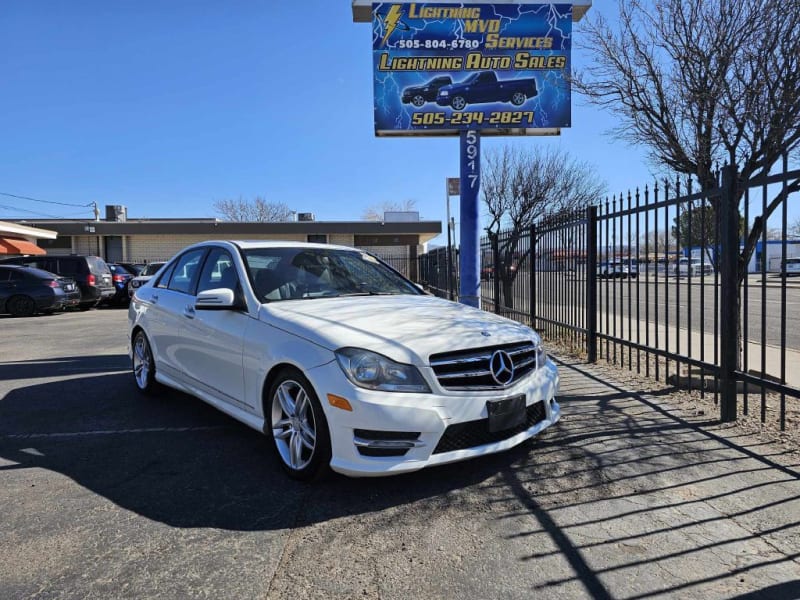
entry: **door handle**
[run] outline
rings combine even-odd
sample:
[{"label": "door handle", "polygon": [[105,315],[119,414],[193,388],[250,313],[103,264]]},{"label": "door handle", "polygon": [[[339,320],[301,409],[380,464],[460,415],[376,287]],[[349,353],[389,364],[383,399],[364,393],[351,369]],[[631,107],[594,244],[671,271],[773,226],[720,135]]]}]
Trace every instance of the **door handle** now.
[{"label": "door handle", "polygon": [[184,309],[184,315],[188,318],[193,319],[195,316],[195,308],[191,305],[187,305]]}]

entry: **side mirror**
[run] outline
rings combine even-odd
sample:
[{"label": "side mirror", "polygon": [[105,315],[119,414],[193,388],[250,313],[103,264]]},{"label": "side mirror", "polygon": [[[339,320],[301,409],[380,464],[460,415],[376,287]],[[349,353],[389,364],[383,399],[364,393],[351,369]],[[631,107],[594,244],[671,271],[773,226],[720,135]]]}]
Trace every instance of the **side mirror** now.
[{"label": "side mirror", "polygon": [[197,295],[195,306],[195,310],[229,310],[238,308],[234,291],[228,288],[218,288],[216,289],[204,290]]}]

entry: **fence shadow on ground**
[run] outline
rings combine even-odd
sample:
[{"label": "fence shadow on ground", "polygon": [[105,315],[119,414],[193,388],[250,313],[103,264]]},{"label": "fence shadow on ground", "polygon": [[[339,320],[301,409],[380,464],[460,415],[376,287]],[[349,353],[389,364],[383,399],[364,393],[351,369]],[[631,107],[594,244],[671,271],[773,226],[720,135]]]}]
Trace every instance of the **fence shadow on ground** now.
[{"label": "fence shadow on ground", "polygon": [[715,422],[689,422],[665,410],[657,398],[616,387],[592,366],[565,362],[561,364],[564,418],[557,430],[545,435],[530,458],[503,473],[502,483],[524,507],[524,511],[512,512],[505,518],[522,521],[532,515],[536,526],[509,535],[509,541],[531,549],[518,558],[548,576],[545,582],[535,586],[535,592],[557,592],[563,597],[622,598],[676,597],[797,599],[800,595],[800,546],[796,543],[800,535],[800,473],[796,465],[786,464],[793,454],[759,442],[714,431]]}]

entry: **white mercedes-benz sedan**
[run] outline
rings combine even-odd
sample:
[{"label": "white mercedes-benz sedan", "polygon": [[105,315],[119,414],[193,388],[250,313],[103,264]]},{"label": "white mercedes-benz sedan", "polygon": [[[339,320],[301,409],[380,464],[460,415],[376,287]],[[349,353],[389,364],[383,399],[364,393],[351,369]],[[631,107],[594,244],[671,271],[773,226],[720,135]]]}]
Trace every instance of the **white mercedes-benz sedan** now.
[{"label": "white mercedes-benz sedan", "polygon": [[328,469],[351,476],[375,476],[406,472],[506,450],[523,442],[559,420],[560,409],[555,397],[560,379],[536,332],[522,324],[470,307],[428,295],[383,262],[358,249],[331,245],[257,241],[211,241],[189,246],[170,260],[150,281],[135,291],[129,310],[129,340],[134,378],[139,391],[152,395],[164,385],[192,394],[271,438],[284,469],[295,479],[311,479]]}]

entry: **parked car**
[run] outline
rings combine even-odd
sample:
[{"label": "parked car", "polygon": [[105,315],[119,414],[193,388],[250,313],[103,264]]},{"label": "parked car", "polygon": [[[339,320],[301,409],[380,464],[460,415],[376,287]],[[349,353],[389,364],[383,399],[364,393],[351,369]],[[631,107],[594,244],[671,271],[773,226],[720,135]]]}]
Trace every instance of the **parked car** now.
[{"label": "parked car", "polygon": [[271,438],[282,466],[291,477],[308,480],[329,468],[350,476],[390,475],[503,451],[519,444],[558,421],[561,412],[555,397],[559,380],[556,366],[549,360],[538,335],[529,327],[493,314],[428,295],[380,260],[358,249],[332,245],[257,241],[214,241],[190,246],[171,259],[148,285],[138,288],[129,308],[128,341],[135,384],[142,393],[155,393],[162,384],[194,395]]},{"label": "parked car", "polygon": [[37,313],[49,313],[77,305],[80,301],[80,293],[74,281],[40,269],[19,265],[5,264],[0,266],[0,313],[10,314],[14,316],[31,316]]},{"label": "parked car", "polygon": [[439,89],[436,100],[437,104],[443,106],[449,106],[458,111],[464,109],[468,104],[496,102],[510,102],[516,106],[520,106],[528,99],[538,95],[536,78],[498,80],[496,74],[492,71],[483,71],[470,74],[467,78],[460,82],[444,86]]},{"label": "parked car", "polygon": [[800,257],[789,257],[784,262],[782,271],[783,275],[790,276],[800,276]]},{"label": "parked car", "polygon": [[713,274],[714,270],[713,265],[708,261],[701,261],[701,259],[691,258],[680,258],[671,269],[674,276],[701,276]]},{"label": "parked car", "polygon": [[110,303],[118,305],[127,305],[130,299],[129,290],[129,286],[130,282],[136,275],[120,263],[107,263],[112,274],[112,279],[115,289],[115,295],[110,299]]},{"label": "parked car", "polygon": [[428,82],[421,86],[416,86],[406,87],[403,91],[401,99],[404,104],[410,103],[416,107],[421,107],[427,102],[432,102],[436,101],[438,92],[441,87],[452,84],[452,80],[450,76],[440,76],[434,78]]},{"label": "parked car", "polygon": [[638,278],[638,263],[633,260],[612,260],[598,263],[597,271],[598,277],[607,278]]},{"label": "parked car", "polygon": [[165,262],[151,262],[153,263],[146,264],[137,276],[131,279],[128,286],[128,290],[129,298],[133,296],[138,289],[146,283],[164,266]]},{"label": "parked car", "polygon": [[119,262],[114,263],[119,264],[134,276],[139,275],[146,265],[145,263],[137,263]]},{"label": "parked car", "polygon": [[80,310],[87,310],[113,297],[116,292],[112,282],[112,275],[108,266],[102,258],[96,256],[76,255],[70,255],[62,256],[54,255],[52,256],[28,256],[3,259],[0,264],[16,264],[30,266],[66,277],[74,279],[80,291],[81,295],[79,306]]}]

